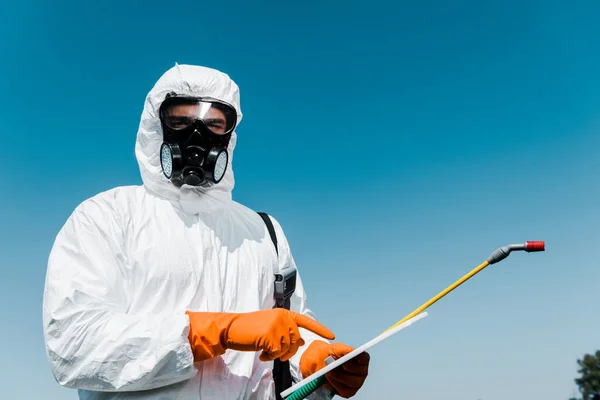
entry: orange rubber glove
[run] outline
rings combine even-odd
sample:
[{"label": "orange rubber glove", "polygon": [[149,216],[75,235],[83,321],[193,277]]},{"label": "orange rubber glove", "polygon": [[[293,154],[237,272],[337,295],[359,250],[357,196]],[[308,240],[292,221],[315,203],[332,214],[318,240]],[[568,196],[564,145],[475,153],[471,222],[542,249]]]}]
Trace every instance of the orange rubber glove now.
[{"label": "orange rubber glove", "polygon": [[299,331],[300,327],[307,329],[327,339],[333,340],[335,336],[331,331],[318,322],[306,316],[281,308],[244,313],[196,312],[187,311],[190,321],[190,328],[188,338],[191,346],[195,361],[200,361],[224,354],[227,349],[242,351],[263,351],[259,357],[261,361],[269,361],[278,358],[285,361],[292,357],[304,343]]},{"label": "orange rubber glove", "polygon": [[[335,390],[340,397],[347,398],[353,397],[363,385],[367,377],[370,358],[369,353],[364,352],[355,357],[329,372],[325,374],[328,383],[324,383],[324,387],[330,391]],[[331,344],[315,339],[305,351],[300,360],[300,370],[304,379],[326,366],[325,359],[331,356],[337,360],[355,349],[342,343],[335,343]]]}]

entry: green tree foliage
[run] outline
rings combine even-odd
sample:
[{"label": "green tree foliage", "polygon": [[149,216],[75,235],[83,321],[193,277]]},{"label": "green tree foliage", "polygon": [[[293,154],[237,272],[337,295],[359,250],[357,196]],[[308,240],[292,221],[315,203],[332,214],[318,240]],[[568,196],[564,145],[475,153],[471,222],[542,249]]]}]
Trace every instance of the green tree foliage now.
[{"label": "green tree foliage", "polygon": [[[582,396],[581,400],[600,400],[600,349],[593,354],[585,354],[583,358],[576,361],[579,367],[578,372],[581,375],[575,381]],[[569,400],[579,400],[573,398]]]}]

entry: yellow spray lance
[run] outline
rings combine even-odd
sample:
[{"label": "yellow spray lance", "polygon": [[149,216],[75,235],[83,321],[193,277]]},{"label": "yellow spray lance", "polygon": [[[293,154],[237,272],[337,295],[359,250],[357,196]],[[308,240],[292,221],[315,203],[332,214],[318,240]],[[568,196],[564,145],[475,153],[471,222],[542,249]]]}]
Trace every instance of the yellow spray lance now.
[{"label": "yellow spray lance", "polygon": [[[506,258],[513,251],[519,251],[534,252],[545,251],[545,243],[542,241],[528,241],[523,244],[513,244],[496,249],[485,261],[455,282],[422,305],[382,333],[382,335],[396,328],[410,320],[415,320],[418,315],[473,276],[489,265],[496,263]],[[281,393],[282,398],[289,400],[303,400],[326,382],[326,376],[322,375],[314,379],[309,381],[310,377],[304,381],[298,383],[285,391]],[[326,362],[328,364],[332,362],[331,356]]]}]

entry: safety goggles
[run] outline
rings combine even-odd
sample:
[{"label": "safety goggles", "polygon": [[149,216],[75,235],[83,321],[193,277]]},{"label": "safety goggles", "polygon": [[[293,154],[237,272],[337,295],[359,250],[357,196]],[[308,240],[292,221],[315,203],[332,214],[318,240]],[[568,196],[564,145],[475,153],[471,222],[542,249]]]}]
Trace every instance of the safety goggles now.
[{"label": "safety goggles", "polygon": [[200,120],[209,131],[215,134],[222,135],[228,134],[232,132],[236,125],[237,115],[235,109],[230,105],[224,102],[212,99],[171,95],[164,100],[159,111],[161,120],[164,125],[171,130],[176,131],[185,130]]}]

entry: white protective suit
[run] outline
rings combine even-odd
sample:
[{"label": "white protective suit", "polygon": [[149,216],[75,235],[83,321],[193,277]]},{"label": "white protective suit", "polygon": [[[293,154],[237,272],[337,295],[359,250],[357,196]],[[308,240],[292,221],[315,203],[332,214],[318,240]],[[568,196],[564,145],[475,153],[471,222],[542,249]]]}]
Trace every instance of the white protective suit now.
[{"label": "white protective suit", "polygon": [[[57,236],[49,258],[43,302],[43,325],[48,358],[55,378],[62,386],[79,389],[80,399],[217,400],[274,399],[275,387],[272,378],[272,362],[259,362],[259,352],[242,352],[229,350],[223,355],[195,364],[188,340],[189,320],[185,310],[240,313],[272,308],[274,304],[274,273],[294,261],[282,227],[274,220],[280,254],[278,258],[264,222],[256,212],[232,200],[234,178],[231,162],[237,136],[234,131],[228,150],[230,155],[227,173],[221,183],[207,189],[184,186],[178,189],[162,173],[159,156],[162,134],[158,113],[160,103],[170,91],[193,96],[209,96],[233,104],[241,121],[238,86],[225,74],[205,67],[176,65],[161,77],[147,96],[140,122],[135,150],[144,185],[113,188],[84,201],[75,209]],[[298,273],[296,289],[291,301],[291,310],[315,318],[307,305],[305,291]],[[299,365],[300,357],[313,340],[323,338],[301,328],[305,344],[290,361],[294,380],[300,380]],[[330,395],[321,387],[310,399],[330,399]]]}]

